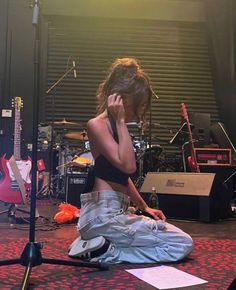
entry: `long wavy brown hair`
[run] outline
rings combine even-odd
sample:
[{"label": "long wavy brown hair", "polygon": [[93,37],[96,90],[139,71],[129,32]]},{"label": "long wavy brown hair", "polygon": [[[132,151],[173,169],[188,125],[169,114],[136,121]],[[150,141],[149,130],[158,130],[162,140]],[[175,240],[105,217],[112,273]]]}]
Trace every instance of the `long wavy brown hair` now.
[{"label": "long wavy brown hair", "polygon": [[[112,64],[108,72],[107,76],[101,83],[98,88],[97,93],[97,102],[98,100],[97,114],[103,113],[107,106],[107,102],[108,96],[114,93],[118,93],[124,98],[127,96],[132,96],[134,103],[134,111],[136,115],[139,120],[143,120],[147,111],[150,106],[152,91],[149,78],[145,72],[141,69],[137,60],[133,58],[122,58],[120,59],[116,59]],[[138,110],[140,102],[146,99],[146,105],[143,111],[142,115],[138,116]]]}]

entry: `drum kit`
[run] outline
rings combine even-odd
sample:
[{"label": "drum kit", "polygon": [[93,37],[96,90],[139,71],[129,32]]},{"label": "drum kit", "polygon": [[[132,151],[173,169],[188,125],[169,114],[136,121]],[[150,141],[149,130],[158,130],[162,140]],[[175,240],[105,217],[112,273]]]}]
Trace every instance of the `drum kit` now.
[{"label": "drum kit", "polygon": [[[85,124],[70,122],[65,119],[58,121],[53,122],[52,127],[56,130],[52,133],[48,133],[43,130],[43,136],[41,139],[40,144],[49,143],[51,144],[50,162],[49,171],[49,179],[48,183],[49,195],[57,196],[65,194],[65,184],[67,175],[76,174],[87,174],[90,166],[94,166],[94,160],[91,151],[87,133],[85,129]],[[136,187],[139,189],[143,183],[145,175],[149,171],[158,171],[158,167],[159,161],[163,152],[163,148],[159,144],[151,145],[149,139],[143,132],[142,127],[140,130],[140,124],[134,122],[132,123],[127,123],[129,130],[137,132],[136,134],[131,134],[131,136],[136,157],[137,167],[137,171],[132,177]],[[50,136],[52,140],[45,139],[47,135]],[[73,129],[77,127],[77,131]],[[131,130],[135,128],[139,130]]]},{"label": "drum kit", "polygon": [[[62,134],[58,134],[59,138],[56,138],[60,141],[55,143],[54,147],[58,152],[58,164],[54,164],[55,169],[59,171],[59,174],[64,174],[68,171],[72,172],[72,169],[78,171],[84,171],[84,169],[93,164],[93,160],[89,144],[87,133],[85,129],[85,125],[79,123],[73,122],[69,122],[64,119],[62,121],[54,122],[54,125],[60,126],[64,129]],[[73,127],[81,128],[81,131],[72,131],[68,128]]]},{"label": "drum kit", "polygon": [[[94,161],[90,149],[87,133],[85,129],[85,124],[74,122],[68,122],[65,118],[61,121],[56,121],[49,125],[39,126],[39,139],[38,145],[39,151],[50,152],[47,154],[49,176],[48,180],[44,182],[44,186],[47,190],[43,190],[43,195],[48,195],[57,197],[62,194],[65,194],[65,183],[68,174],[86,174],[90,166],[94,165]],[[40,189],[39,195],[42,193]]]}]

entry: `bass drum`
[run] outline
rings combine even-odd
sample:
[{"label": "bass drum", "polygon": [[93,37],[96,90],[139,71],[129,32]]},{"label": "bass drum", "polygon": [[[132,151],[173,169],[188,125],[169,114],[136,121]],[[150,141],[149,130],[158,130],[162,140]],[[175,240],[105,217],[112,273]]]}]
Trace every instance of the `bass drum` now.
[{"label": "bass drum", "polygon": [[161,146],[159,145],[154,145],[146,149],[144,156],[143,165],[143,173],[145,174],[148,172],[155,172],[159,171],[160,161],[160,155],[162,154],[163,150]]}]

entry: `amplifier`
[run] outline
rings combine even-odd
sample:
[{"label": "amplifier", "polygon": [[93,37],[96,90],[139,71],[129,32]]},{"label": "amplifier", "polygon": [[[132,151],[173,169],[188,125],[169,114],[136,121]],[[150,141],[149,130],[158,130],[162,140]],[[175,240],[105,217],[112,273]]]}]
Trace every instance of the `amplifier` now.
[{"label": "amplifier", "polygon": [[81,206],[80,200],[80,196],[83,192],[87,181],[87,174],[82,173],[78,173],[76,174],[67,174],[66,177],[65,184],[66,202],[76,206],[76,207],[80,208]]},{"label": "amplifier", "polygon": [[231,149],[209,148],[195,148],[194,151],[195,149],[196,158],[198,165],[204,165],[213,166],[211,165],[218,166],[216,165],[223,166],[230,166],[232,161],[231,158]]}]

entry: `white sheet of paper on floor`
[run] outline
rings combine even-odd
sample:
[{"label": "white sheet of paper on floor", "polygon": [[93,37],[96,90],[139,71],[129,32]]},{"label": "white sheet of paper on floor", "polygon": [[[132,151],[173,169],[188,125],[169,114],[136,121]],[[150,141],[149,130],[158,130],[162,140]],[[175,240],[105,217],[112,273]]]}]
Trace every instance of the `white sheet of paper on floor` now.
[{"label": "white sheet of paper on floor", "polygon": [[125,270],[128,272],[132,274],[138,278],[155,287],[159,289],[167,289],[181,287],[186,287],[201,284],[207,283],[209,281],[204,280],[192,275],[177,269],[173,267],[167,266],[155,266],[157,267],[153,267]]}]

